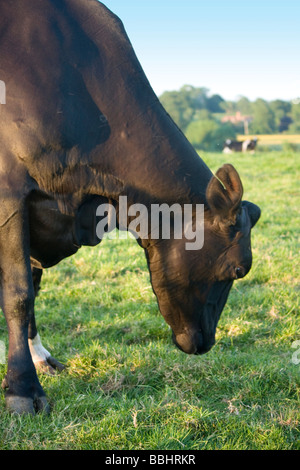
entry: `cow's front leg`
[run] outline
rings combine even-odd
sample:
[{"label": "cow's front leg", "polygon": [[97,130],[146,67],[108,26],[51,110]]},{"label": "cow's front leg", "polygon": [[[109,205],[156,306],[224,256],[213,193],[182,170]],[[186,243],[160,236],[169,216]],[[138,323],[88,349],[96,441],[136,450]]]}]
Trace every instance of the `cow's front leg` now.
[{"label": "cow's front leg", "polygon": [[[28,339],[29,347],[32,359],[36,369],[39,372],[48,374],[55,375],[56,371],[61,371],[66,367],[50,355],[50,352],[44,347],[41,341],[40,335],[38,333],[35,320],[34,310],[30,316],[28,334]],[[42,275],[42,269],[32,267],[32,274],[35,297],[36,298],[38,294],[40,288],[40,284]]]},{"label": "cow's front leg", "polygon": [[49,407],[43,390],[38,380],[36,372],[31,356],[28,343],[28,331],[30,316],[33,312],[34,300],[34,291],[30,264],[29,247],[29,234],[25,211],[18,211],[6,225],[0,229],[0,258],[2,297],[2,306],[8,327],[9,339],[8,361],[7,374],[4,382],[6,390],[6,405],[10,411],[18,413],[29,413],[33,414],[37,411],[42,410],[48,411]]}]

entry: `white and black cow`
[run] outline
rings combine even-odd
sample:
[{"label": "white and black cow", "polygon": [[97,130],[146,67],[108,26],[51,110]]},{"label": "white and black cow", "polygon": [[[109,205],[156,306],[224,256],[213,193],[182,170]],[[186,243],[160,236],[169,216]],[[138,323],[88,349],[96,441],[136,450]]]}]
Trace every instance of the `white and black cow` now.
[{"label": "white and black cow", "polygon": [[223,151],[224,153],[243,152],[254,152],[257,144],[257,138],[253,138],[255,139],[248,139],[244,141],[237,141],[235,140],[227,139],[224,144]]}]

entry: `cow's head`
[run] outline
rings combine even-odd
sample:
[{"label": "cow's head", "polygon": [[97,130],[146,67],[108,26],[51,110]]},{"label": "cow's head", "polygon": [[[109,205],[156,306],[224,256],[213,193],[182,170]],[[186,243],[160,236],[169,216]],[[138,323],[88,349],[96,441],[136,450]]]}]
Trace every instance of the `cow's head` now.
[{"label": "cow's head", "polygon": [[234,280],[245,276],[251,268],[252,260],[250,236],[251,229],[260,217],[260,209],[255,205],[246,201],[242,201],[243,190],[240,178],[233,166],[226,164],[212,178],[208,185],[206,192],[207,205],[205,211],[204,234],[204,247],[197,251],[186,251],[186,240],[160,240],[150,246],[147,251],[147,255],[153,288],[158,300],[160,310],[166,321],[172,328],[174,343],[183,351],[190,354],[201,354],[206,352],[214,345],[216,327]]}]

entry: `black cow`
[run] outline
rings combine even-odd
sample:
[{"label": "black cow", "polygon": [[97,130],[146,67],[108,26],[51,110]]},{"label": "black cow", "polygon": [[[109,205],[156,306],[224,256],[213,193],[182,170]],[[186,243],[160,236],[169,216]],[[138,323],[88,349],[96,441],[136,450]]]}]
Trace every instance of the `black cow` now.
[{"label": "black cow", "polygon": [[248,139],[244,141],[237,141],[229,139],[226,140],[223,147],[223,152],[225,153],[240,152],[245,152],[250,151],[254,152],[255,149],[257,144],[257,140],[256,138],[254,139]]},{"label": "black cow", "polygon": [[[6,85],[6,104],[0,107],[0,257],[1,306],[7,321],[9,336],[8,369],[3,384],[6,389],[6,403],[9,409],[18,413],[48,410],[47,400],[37,377],[35,364],[57,369],[61,366],[42,345],[35,325],[34,304],[42,270],[73,254],[83,245],[95,245],[101,241],[95,234],[97,206],[109,203],[118,212],[119,196],[126,196],[129,204],[139,203],[149,208],[153,204],[205,204],[204,247],[200,250],[186,250],[185,239],[139,238],[138,242],[145,251],[150,272],[152,285],[162,314],[172,330],[175,344],[187,354],[206,353],[214,344],[216,326],[234,280],[247,274],[251,266],[250,231],[261,214],[257,205],[242,200],[243,189],[238,173],[231,165],[225,165],[213,175],[163,108],[150,86],[137,59],[120,20],[97,0],[4,0],[0,5],[0,78]],[[127,230],[127,224],[122,223],[119,228]]]}]

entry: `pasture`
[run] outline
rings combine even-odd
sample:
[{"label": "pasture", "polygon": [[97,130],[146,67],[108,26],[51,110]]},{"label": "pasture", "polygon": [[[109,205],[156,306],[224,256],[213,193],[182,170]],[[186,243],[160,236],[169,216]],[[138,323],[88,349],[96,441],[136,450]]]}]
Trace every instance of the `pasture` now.
[{"label": "pasture", "polygon": [[[0,449],[67,449],[138,450],[265,449],[299,449],[300,427],[299,405],[300,341],[300,328],[298,304],[299,290],[299,152],[275,152],[225,155],[221,154],[200,154],[214,172],[225,162],[231,162],[240,173],[244,187],[244,198],[258,204],[262,210],[262,217],[253,231],[252,243],[254,260],[252,270],[244,279],[235,282],[217,329],[217,343],[209,353],[203,356],[188,356],[176,349],[171,340],[169,329],[159,312],[150,284],[144,254],[134,240],[106,240],[98,247],[81,249],[77,254],[44,273],[41,292],[36,302],[36,315],[40,334],[44,344],[57,359],[67,365],[66,370],[55,376],[39,376],[52,406],[52,415],[23,416],[9,415],[5,409],[3,392],[0,398]],[[2,314],[0,321],[0,339],[7,345],[6,323]],[[0,381],[5,376],[6,364],[0,366]]]},{"label": "pasture", "polygon": [[281,134],[257,135],[238,135],[237,140],[242,141],[248,139],[252,139],[257,138],[258,140],[257,148],[261,151],[265,152],[269,150],[282,150],[286,152],[294,151],[299,150],[300,142],[300,135],[285,134],[279,133]]}]

